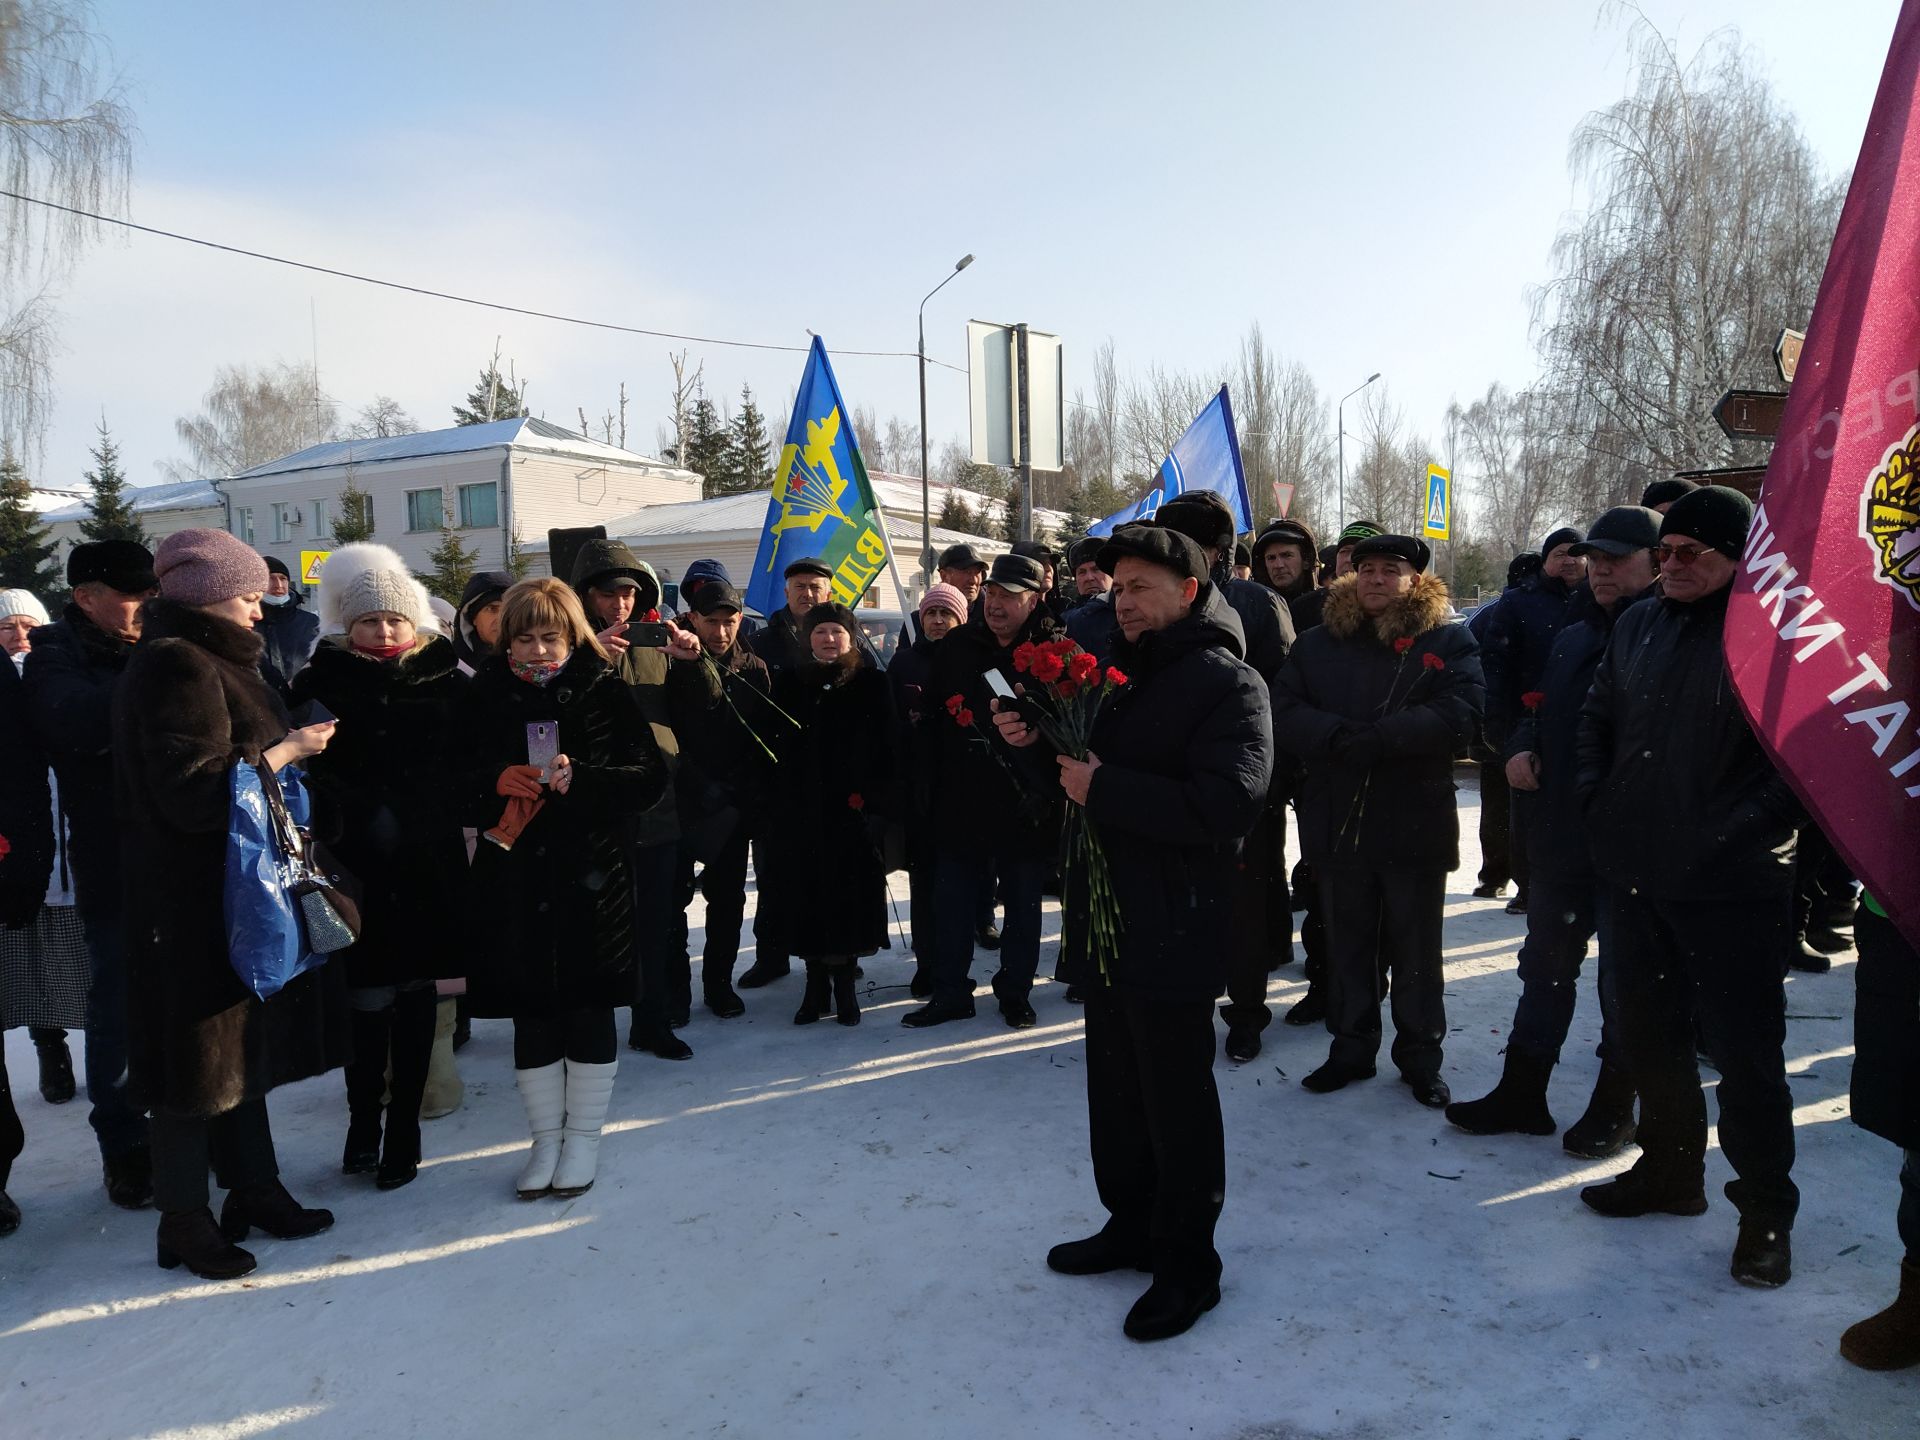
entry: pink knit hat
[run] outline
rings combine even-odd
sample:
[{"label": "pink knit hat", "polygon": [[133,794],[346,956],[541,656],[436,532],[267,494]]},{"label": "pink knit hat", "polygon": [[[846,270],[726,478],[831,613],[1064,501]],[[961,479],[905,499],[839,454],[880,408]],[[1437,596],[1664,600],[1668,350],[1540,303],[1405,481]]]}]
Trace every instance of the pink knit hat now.
[{"label": "pink knit hat", "polygon": [[265,592],[269,573],[265,559],[248,545],[227,532],[206,528],[180,530],[162,539],[154,555],[154,568],[163,598],[193,607],[213,604],[240,596]]},{"label": "pink knit hat", "polygon": [[962,592],[956,586],[938,581],[927,589],[917,608],[919,613],[923,613],[931,604],[946,609],[955,614],[962,624],[967,620],[968,604]]}]

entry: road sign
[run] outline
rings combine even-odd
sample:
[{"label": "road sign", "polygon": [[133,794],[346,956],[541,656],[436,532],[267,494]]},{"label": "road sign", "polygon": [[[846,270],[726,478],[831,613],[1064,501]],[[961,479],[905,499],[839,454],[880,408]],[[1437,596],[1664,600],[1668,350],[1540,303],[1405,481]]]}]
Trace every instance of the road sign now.
[{"label": "road sign", "polygon": [[1427,539],[1450,540],[1451,520],[1451,482],[1450,471],[1431,462],[1427,468],[1425,510],[1423,533]]},{"label": "road sign", "polygon": [[1776,342],[1773,353],[1777,369],[1784,383],[1791,385],[1805,339],[1804,333],[1791,329],[1783,329]]},{"label": "road sign", "polygon": [[321,569],[331,552],[330,550],[302,550],[300,554],[300,579],[303,586],[313,586],[319,583]]},{"label": "road sign", "polygon": [[[1064,424],[1062,355],[1060,337],[1019,326],[970,321],[968,327],[971,456],[975,463],[1007,467],[1027,466],[1036,470],[1057,471],[1063,468],[1062,447]],[[1020,429],[1023,380],[1027,399],[1028,454],[1021,454]],[[1024,377],[1020,365],[1020,331],[1025,328],[1026,364]]]},{"label": "road sign", "polygon": [[1272,484],[1273,497],[1276,509],[1276,518],[1283,519],[1287,518],[1295,491],[1295,485],[1275,480]]},{"label": "road sign", "polygon": [[1773,441],[1777,435],[1787,399],[1786,393],[1735,388],[1727,391],[1714,406],[1712,415],[1728,439],[1751,439]]}]

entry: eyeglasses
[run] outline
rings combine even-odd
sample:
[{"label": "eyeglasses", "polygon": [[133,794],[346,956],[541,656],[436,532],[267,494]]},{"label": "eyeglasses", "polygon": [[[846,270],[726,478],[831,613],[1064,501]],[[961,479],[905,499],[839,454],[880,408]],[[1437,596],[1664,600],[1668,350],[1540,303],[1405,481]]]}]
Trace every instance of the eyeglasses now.
[{"label": "eyeglasses", "polygon": [[1690,567],[1704,554],[1708,553],[1712,547],[1696,545],[1671,545],[1663,543],[1655,548],[1655,555],[1659,563],[1664,564],[1670,560],[1682,568]]}]

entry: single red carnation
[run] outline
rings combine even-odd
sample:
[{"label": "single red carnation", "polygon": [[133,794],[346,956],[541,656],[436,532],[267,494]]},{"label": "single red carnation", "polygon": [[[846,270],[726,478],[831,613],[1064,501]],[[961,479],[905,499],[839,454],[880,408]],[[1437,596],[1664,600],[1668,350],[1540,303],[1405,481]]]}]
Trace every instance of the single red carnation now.
[{"label": "single red carnation", "polygon": [[660,612],[656,607],[648,611],[642,618],[643,622],[648,623],[659,623],[660,619]]},{"label": "single red carnation", "polygon": [[4,859],[11,851],[12,847],[10,841],[4,836],[0,834],[0,859]]},{"label": "single red carnation", "polygon": [[969,708],[962,708],[957,712],[956,719],[961,726],[967,728],[972,728],[975,723],[975,713]]},{"label": "single red carnation", "polygon": [[964,704],[963,694],[955,693],[944,702],[945,708],[950,714],[957,714]]},{"label": "single red carnation", "polygon": [[1403,655],[1414,645],[1414,638],[1402,636],[1393,641],[1393,647],[1396,653]]},{"label": "single red carnation", "polygon": [[1429,652],[1423,655],[1422,663],[1425,669],[1435,671],[1442,671],[1446,668],[1443,659],[1436,654]]},{"label": "single red carnation", "polygon": [[1525,708],[1531,711],[1537,710],[1546,698],[1544,692],[1535,690],[1524,693],[1521,698],[1522,703]]},{"label": "single red carnation", "polygon": [[1129,677],[1117,668],[1109,666],[1106,671],[1105,678],[1108,685],[1115,687],[1123,687],[1129,683]]},{"label": "single red carnation", "polygon": [[1031,674],[1042,683],[1051,684],[1059,680],[1065,671],[1065,662],[1059,654],[1043,648],[1032,659]]},{"label": "single red carnation", "polygon": [[1023,643],[1014,650],[1013,657],[1013,663],[1016,670],[1022,674],[1029,671],[1037,648],[1032,641]]},{"label": "single red carnation", "polygon": [[859,792],[852,792],[847,798],[847,806],[856,812],[864,810],[864,798]]},{"label": "single red carnation", "polygon": [[1084,684],[1094,679],[1098,675],[1100,668],[1099,662],[1095,656],[1084,651],[1080,651],[1071,657],[1068,663],[1068,675],[1077,684]]}]

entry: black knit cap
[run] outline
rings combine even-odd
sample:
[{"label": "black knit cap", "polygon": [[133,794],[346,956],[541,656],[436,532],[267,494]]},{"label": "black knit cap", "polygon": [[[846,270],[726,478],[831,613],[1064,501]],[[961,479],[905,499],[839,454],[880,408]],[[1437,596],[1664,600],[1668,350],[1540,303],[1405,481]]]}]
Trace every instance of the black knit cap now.
[{"label": "black knit cap", "polygon": [[812,607],[802,619],[799,628],[801,639],[807,638],[815,628],[823,624],[838,624],[847,630],[849,636],[857,640],[861,633],[858,620],[853,610],[842,604],[832,601]]},{"label": "black knit cap", "polygon": [[1742,492],[1721,486],[1698,487],[1675,501],[1664,517],[1658,534],[1663,541],[1672,536],[1686,537],[1732,558],[1738,558],[1744,548],[1754,511],[1752,502]]},{"label": "black knit cap", "polygon": [[1512,557],[1507,570],[1506,583],[1512,585],[1521,583],[1541,572],[1544,563],[1541,555],[1536,552],[1528,551]]},{"label": "black knit cap", "polygon": [[1236,542],[1234,549],[1235,565],[1239,567],[1252,568],[1252,552],[1249,546],[1244,542]]},{"label": "black knit cap", "polygon": [[291,573],[285,562],[272,555],[264,556],[269,573],[291,578]]},{"label": "black knit cap", "polygon": [[1577,544],[1585,538],[1584,532],[1577,527],[1569,526],[1562,526],[1549,533],[1541,545],[1540,554],[1545,557],[1551,554],[1554,549],[1563,544]]},{"label": "black knit cap", "polygon": [[1678,477],[1671,477],[1651,482],[1644,491],[1639,502],[1642,507],[1653,508],[1663,504],[1670,504],[1699,487],[1696,482]]},{"label": "black knit cap", "polygon": [[1234,517],[1223,501],[1210,491],[1191,491],[1177,496],[1161,505],[1155,515],[1152,523],[1176,530],[1197,542],[1201,547],[1226,552],[1235,545]]},{"label": "black knit cap", "polygon": [[1431,559],[1431,549],[1425,541],[1416,537],[1390,534],[1382,534],[1357,542],[1351,553],[1350,559],[1356,570],[1364,559],[1376,556],[1395,558],[1407,562],[1418,572],[1424,573]]},{"label": "black knit cap", "polygon": [[1117,527],[1100,550],[1097,561],[1108,574],[1113,574],[1120,559],[1131,557],[1138,558],[1171,570],[1184,579],[1206,580],[1208,571],[1206,556],[1200,545],[1183,532],[1159,523],[1131,523]]}]

